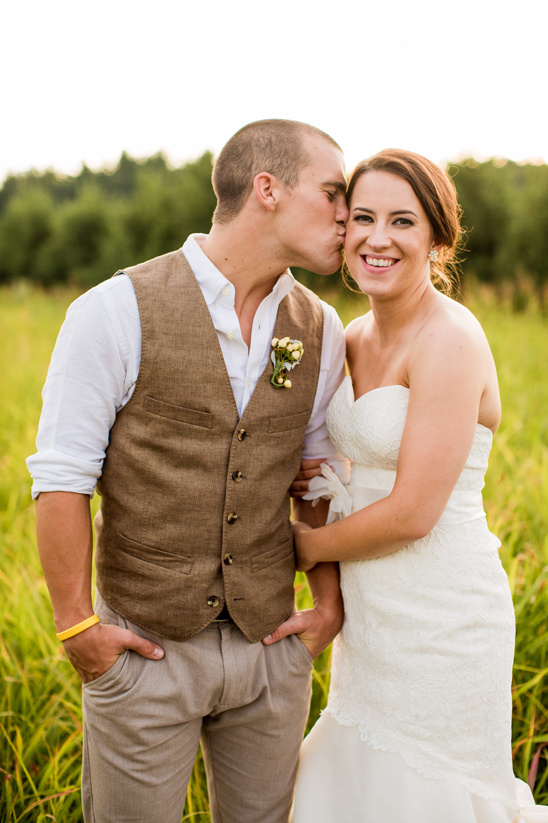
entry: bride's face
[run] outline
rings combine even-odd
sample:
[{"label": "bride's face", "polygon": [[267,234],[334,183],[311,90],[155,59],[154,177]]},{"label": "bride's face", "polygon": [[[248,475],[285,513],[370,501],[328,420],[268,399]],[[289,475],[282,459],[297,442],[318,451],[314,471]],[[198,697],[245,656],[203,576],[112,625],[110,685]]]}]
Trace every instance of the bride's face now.
[{"label": "bride's face", "polygon": [[350,203],[345,245],[345,257],[350,272],[363,292],[371,296],[392,296],[403,289],[413,288],[430,280],[430,267],[428,254],[431,249],[440,249],[433,241],[433,231],[426,214],[409,183],[396,175],[381,171],[368,171],[357,181]]}]

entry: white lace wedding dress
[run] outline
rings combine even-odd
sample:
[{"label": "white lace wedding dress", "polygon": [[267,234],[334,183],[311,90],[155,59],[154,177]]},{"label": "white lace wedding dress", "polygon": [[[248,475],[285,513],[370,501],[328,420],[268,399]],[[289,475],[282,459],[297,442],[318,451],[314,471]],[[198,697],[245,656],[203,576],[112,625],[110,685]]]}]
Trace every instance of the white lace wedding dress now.
[{"label": "white lace wedding dress", "polygon": [[[511,757],[511,675],[514,641],[514,615],[508,581],[497,554],[500,543],[487,529],[481,495],[492,439],[491,431],[478,424],[471,453],[441,519],[428,536],[396,552],[377,559],[341,563],[341,584],[345,606],[345,626],[334,644],[331,683],[327,708],[303,745],[294,804],[294,823],[531,823],[548,823],[548,807],[535,806],[528,786],[514,778]],[[326,480],[315,479],[313,494],[334,496],[330,507],[344,515],[388,495],[394,483],[400,442],[407,411],[408,389],[398,385],[376,389],[354,401],[351,378],[346,378],[331,402],[328,414],[329,434],[342,453],[354,461],[348,491],[328,469]]]}]

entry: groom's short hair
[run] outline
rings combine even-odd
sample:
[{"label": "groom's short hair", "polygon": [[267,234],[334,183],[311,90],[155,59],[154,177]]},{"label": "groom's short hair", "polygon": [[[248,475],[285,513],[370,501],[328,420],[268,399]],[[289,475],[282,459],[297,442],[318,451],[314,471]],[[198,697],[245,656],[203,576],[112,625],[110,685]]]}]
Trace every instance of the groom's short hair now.
[{"label": "groom's short hair", "polygon": [[238,131],[224,146],[214,164],[212,176],[213,187],[218,201],[213,217],[214,222],[227,223],[240,212],[252,191],[254,178],[261,172],[267,172],[275,176],[290,190],[297,185],[301,171],[311,160],[304,144],[304,137],[309,136],[323,139],[341,151],[340,146],[326,133],[315,127],[302,122],[279,119],[268,119],[250,123]]}]

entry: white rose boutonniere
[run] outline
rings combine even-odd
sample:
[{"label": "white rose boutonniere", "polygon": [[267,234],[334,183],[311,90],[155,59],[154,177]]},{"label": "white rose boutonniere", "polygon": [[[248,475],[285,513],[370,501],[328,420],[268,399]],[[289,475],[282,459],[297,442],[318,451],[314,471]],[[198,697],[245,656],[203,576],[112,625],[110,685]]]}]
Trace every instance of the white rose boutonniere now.
[{"label": "white rose boutonniere", "polygon": [[276,388],[292,388],[292,381],[287,377],[288,372],[301,362],[304,350],[303,343],[298,340],[294,340],[287,337],[280,339],[274,337],[271,343],[272,350],[271,357],[273,368],[273,373],[271,377],[271,384]]}]

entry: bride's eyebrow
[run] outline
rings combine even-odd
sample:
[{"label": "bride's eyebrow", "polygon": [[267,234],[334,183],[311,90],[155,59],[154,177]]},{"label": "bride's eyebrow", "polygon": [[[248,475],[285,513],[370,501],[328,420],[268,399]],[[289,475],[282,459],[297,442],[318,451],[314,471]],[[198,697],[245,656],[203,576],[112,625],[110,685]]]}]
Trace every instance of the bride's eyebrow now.
[{"label": "bride's eyebrow", "polygon": [[390,216],[403,215],[408,214],[418,218],[418,216],[414,211],[407,209],[401,209],[403,210],[398,210],[390,213]]},{"label": "bride's eyebrow", "polygon": [[[418,219],[418,215],[411,210],[405,209],[400,209],[402,210],[397,210],[390,213],[389,216],[405,215],[407,214],[412,215]],[[365,207],[355,206],[351,211],[357,211],[362,212],[373,215],[375,212],[372,210]]]}]

